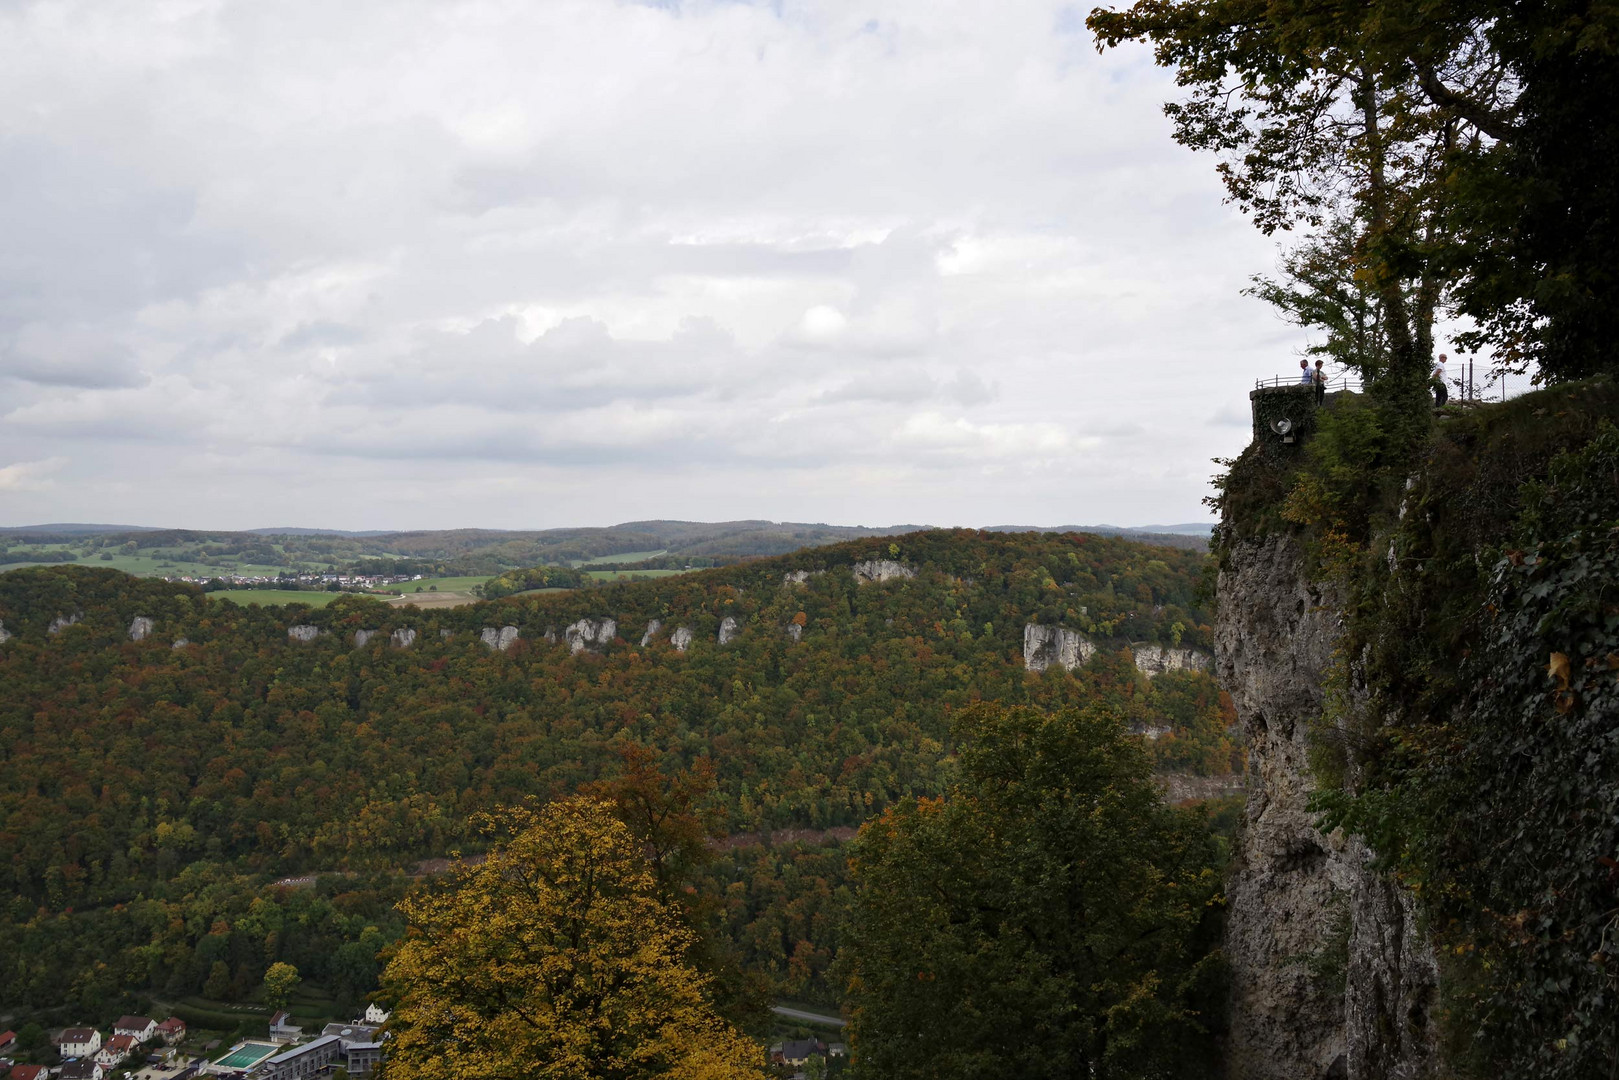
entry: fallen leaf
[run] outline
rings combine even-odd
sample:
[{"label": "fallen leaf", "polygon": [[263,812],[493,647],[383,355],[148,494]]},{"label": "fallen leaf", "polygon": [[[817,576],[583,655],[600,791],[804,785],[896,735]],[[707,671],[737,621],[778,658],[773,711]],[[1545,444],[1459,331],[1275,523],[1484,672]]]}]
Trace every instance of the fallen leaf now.
[{"label": "fallen leaf", "polygon": [[1548,667],[1548,677],[1558,680],[1559,688],[1566,691],[1569,686],[1571,668],[1568,656],[1561,652],[1551,652]]}]

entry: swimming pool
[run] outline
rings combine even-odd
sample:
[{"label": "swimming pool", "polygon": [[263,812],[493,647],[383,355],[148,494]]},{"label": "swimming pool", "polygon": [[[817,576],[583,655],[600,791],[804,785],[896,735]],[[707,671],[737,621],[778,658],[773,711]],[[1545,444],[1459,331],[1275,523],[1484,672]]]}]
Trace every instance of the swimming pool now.
[{"label": "swimming pool", "polygon": [[248,1041],[240,1044],[214,1063],[215,1070],[248,1070],[285,1048],[274,1044],[252,1041]]}]

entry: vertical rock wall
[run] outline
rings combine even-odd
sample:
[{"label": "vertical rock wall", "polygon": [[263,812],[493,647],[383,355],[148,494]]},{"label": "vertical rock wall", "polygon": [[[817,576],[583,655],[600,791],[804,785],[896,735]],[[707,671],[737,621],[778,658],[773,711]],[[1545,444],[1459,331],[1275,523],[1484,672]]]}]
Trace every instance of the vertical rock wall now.
[{"label": "vertical rock wall", "polygon": [[1249,744],[1249,797],[1228,891],[1230,910],[1226,945],[1232,973],[1232,1025],[1227,1074],[1234,1080],[1402,1080],[1428,1075],[1433,1059],[1429,1015],[1435,994],[1435,964],[1409,896],[1371,866],[1371,854],[1357,841],[1320,834],[1306,805],[1314,788],[1308,761],[1309,729],[1323,714],[1324,684],[1340,628],[1335,602],[1305,577],[1300,550],[1287,536],[1237,542],[1220,574],[1216,642],[1217,674],[1234,702]]}]

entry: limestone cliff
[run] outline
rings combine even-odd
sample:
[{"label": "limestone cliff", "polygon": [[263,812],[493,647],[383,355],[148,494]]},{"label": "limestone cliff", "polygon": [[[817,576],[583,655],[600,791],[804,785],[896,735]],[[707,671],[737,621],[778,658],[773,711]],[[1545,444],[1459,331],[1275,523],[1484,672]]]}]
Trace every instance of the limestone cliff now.
[{"label": "limestone cliff", "polygon": [[1314,787],[1308,758],[1310,731],[1323,714],[1324,684],[1341,627],[1333,598],[1308,580],[1298,545],[1283,535],[1233,542],[1220,573],[1215,647],[1218,678],[1233,699],[1249,745],[1248,802],[1228,890],[1230,909],[1226,948],[1231,967],[1231,1035],[1227,1074],[1234,1080],[1406,1080],[1428,1075],[1433,1055],[1429,1017],[1435,994],[1435,962],[1408,895],[1374,867],[1362,843],[1318,831],[1307,804]]},{"label": "limestone cliff", "polygon": [[571,653],[577,654],[588,649],[603,648],[613,641],[617,633],[617,621],[609,616],[594,620],[583,617],[564,629],[564,638],[569,646]]}]

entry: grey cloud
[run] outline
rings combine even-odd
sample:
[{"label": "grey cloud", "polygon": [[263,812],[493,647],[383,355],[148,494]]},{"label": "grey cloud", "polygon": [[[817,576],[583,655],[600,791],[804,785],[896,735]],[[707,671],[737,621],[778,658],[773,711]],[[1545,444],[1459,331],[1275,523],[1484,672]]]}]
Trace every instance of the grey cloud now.
[{"label": "grey cloud", "polygon": [[[949,5],[838,1],[795,8],[691,0],[675,10],[574,0],[538,5],[491,0],[476,19],[446,19],[435,5],[221,2],[174,21],[136,7],[88,6],[70,26],[33,5],[0,10],[0,236],[0,376],[8,378],[0,461],[37,462],[72,454],[53,488],[20,489],[3,513],[61,520],[109,516],[138,487],[140,520],[253,525],[268,517],[356,527],[463,524],[403,517],[443,507],[484,520],[562,511],[604,520],[663,514],[934,520],[1181,519],[1197,512],[1205,460],[1241,445],[1240,426],[1204,423],[1217,400],[1239,410],[1253,371],[1276,352],[1277,324],[1236,290],[1274,260],[1269,246],[1224,208],[1211,170],[1167,139],[1158,104],[1172,89],[1144,51],[1097,56],[1049,0]],[[1087,432],[1153,441],[1153,461]]]},{"label": "grey cloud", "polygon": [[43,386],[99,389],[140,385],[145,379],[130,349],[106,334],[86,327],[70,325],[43,325],[34,323],[23,327],[8,341],[0,342],[0,375]]}]

